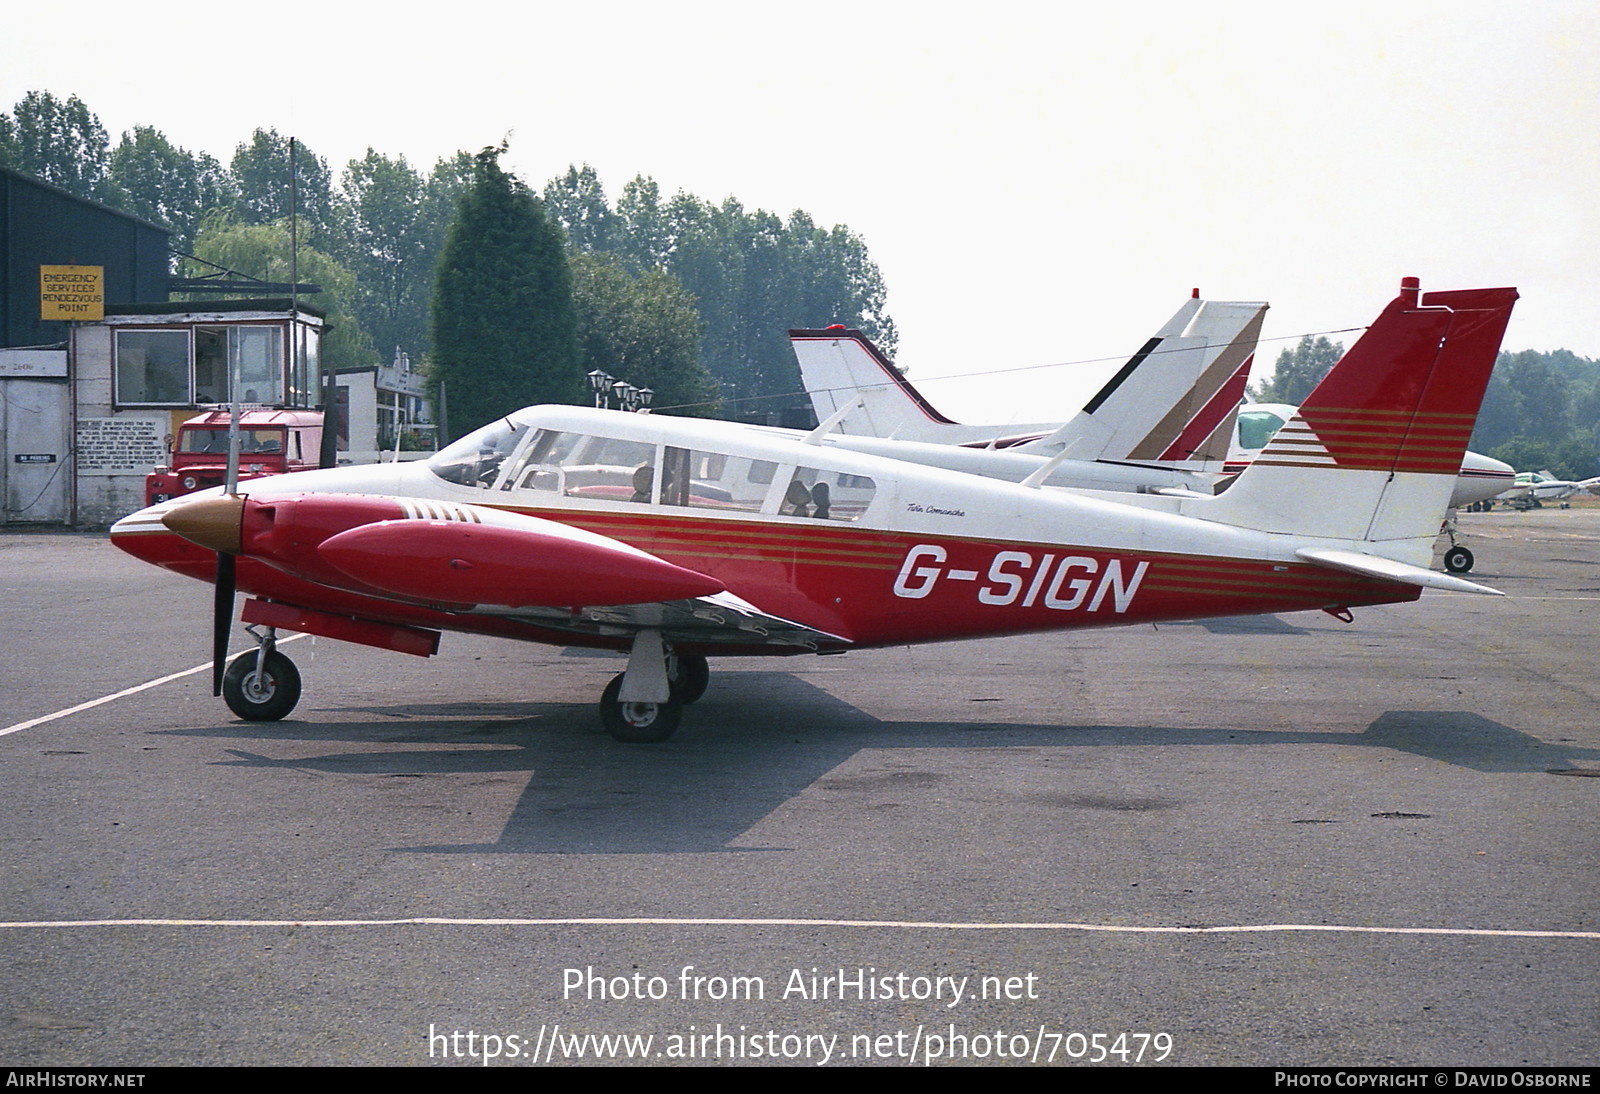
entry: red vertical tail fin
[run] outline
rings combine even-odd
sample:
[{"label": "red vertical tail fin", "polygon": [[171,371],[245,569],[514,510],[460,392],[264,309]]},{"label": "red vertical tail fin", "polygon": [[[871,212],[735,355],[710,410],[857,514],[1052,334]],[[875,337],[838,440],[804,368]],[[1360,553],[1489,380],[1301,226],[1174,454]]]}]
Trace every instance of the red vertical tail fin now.
[{"label": "red vertical tail fin", "polygon": [[1303,403],[1297,415],[1286,424],[1213,508],[1214,518],[1258,529],[1310,537],[1376,542],[1410,541],[1405,553],[1416,556],[1420,540],[1430,544],[1442,521],[1517,293],[1511,287],[1420,294],[1415,279],[1407,278],[1399,294]]}]

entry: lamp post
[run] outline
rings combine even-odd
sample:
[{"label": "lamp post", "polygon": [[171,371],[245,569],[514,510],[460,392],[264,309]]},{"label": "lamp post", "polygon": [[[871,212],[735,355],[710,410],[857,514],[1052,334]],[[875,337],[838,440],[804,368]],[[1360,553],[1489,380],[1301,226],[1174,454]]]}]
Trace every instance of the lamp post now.
[{"label": "lamp post", "polygon": [[586,374],[586,379],[594,395],[594,406],[598,409],[609,409],[614,407],[631,412],[648,409],[655,393],[649,387],[637,387],[600,369],[596,369]]}]

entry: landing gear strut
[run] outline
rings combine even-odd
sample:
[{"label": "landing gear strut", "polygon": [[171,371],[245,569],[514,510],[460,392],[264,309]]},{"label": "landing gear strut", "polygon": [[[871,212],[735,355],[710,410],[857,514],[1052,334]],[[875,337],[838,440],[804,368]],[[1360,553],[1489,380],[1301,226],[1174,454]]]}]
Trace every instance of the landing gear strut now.
[{"label": "landing gear strut", "polygon": [[275,721],[283,718],[293,710],[301,694],[301,680],[293,661],[275,650],[275,630],[269,627],[263,635],[251,626],[248,630],[259,642],[258,651],[242,653],[232,661],[223,677],[222,692],[227,705],[238,717],[252,721]]},{"label": "landing gear strut", "polygon": [[631,651],[627,670],[613,679],[604,690],[600,702],[601,721],[614,740],[626,743],[657,743],[667,740],[677,729],[684,706],[697,700],[704,694],[709,681],[709,668],[705,657],[697,655],[676,655],[662,639],[659,631],[645,629],[636,635]]},{"label": "landing gear strut", "polygon": [[1450,509],[1441,529],[1449,540],[1450,545],[1443,557],[1444,568],[1450,573],[1463,573],[1470,572],[1474,564],[1474,555],[1470,550],[1458,544],[1456,537],[1456,509]]}]

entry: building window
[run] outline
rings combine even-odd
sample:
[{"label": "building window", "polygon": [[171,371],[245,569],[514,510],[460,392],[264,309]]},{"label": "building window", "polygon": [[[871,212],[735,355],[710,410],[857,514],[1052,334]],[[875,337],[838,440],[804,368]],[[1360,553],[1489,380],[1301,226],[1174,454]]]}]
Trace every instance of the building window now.
[{"label": "building window", "polygon": [[[309,406],[313,395],[301,378],[292,394],[286,386],[285,329],[281,323],[230,326],[210,326],[181,329],[121,329],[116,332],[116,401],[119,406],[211,405],[229,402],[234,396],[230,381],[236,375],[239,381],[238,399],[245,404]],[[314,361],[320,332],[310,331],[304,348]]]},{"label": "building window", "polygon": [[321,372],[320,359],[321,331],[303,323],[298,322],[293,325],[295,342],[291,374],[292,404],[302,406],[314,406],[320,399]]},{"label": "building window", "polygon": [[183,405],[192,403],[190,335],[189,330],[118,330],[116,334],[116,384],[117,402],[122,405]]},{"label": "building window", "polygon": [[284,364],[282,342],[282,328],[277,326],[241,326],[228,328],[229,336],[230,366],[237,359],[238,392],[237,397],[242,403],[279,405],[285,398]]}]

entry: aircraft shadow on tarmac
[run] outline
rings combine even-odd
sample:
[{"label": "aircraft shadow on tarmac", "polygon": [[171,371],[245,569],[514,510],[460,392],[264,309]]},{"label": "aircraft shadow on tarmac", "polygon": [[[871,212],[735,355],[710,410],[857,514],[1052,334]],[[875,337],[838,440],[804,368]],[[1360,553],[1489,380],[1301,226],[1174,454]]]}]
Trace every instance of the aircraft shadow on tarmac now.
[{"label": "aircraft shadow on tarmac", "polygon": [[[754,825],[864,749],[1332,744],[1363,745],[1403,752],[1486,773],[1529,773],[1569,767],[1576,760],[1600,760],[1600,749],[1548,743],[1470,712],[1389,710],[1360,733],[1175,728],[1155,726],[1022,725],[975,722],[885,722],[786,672],[741,672],[723,674],[671,742],[648,746],[618,745],[597,728],[588,704],[460,703],[359,709],[389,716],[382,722],[235,723],[217,728],[167,731],[176,735],[249,737],[267,742],[334,740],[384,745],[430,744],[430,749],[401,748],[278,759],[236,749],[229,764],[353,775],[413,776],[526,772],[530,779],[497,841],[489,844],[404,847],[417,853],[677,853],[760,849],[730,846]],[[908,794],[919,772],[877,776],[908,779]]]}]

